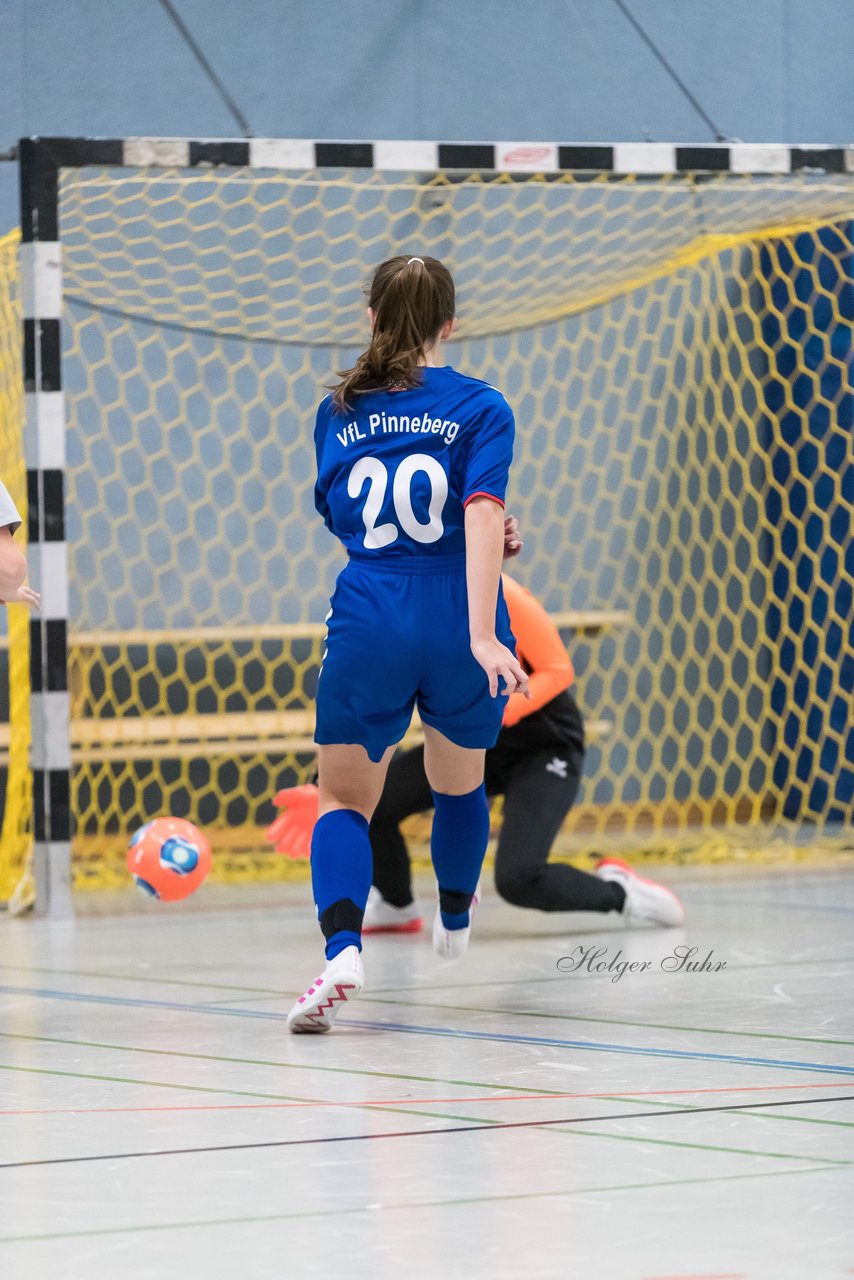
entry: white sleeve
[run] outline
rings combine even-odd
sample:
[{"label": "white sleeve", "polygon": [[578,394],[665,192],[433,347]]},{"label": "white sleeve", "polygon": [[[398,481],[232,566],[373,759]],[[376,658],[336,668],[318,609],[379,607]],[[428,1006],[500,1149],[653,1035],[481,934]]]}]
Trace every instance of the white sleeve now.
[{"label": "white sleeve", "polygon": [[16,532],[21,523],[21,518],[4,484],[0,480],[0,528],[9,526],[12,534]]}]

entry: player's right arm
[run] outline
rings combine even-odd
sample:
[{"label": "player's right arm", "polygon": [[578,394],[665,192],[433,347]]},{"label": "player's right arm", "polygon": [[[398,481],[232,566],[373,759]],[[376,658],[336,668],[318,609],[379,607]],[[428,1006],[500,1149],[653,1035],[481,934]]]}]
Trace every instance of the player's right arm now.
[{"label": "player's right arm", "polygon": [[469,501],[465,509],[466,565],[470,632],[472,653],[487,674],[491,697],[499,692],[499,677],[506,683],[503,692],[527,692],[527,675],[510,650],[499,641],[494,633],[499,580],[504,547],[504,508],[487,496],[476,496]]}]

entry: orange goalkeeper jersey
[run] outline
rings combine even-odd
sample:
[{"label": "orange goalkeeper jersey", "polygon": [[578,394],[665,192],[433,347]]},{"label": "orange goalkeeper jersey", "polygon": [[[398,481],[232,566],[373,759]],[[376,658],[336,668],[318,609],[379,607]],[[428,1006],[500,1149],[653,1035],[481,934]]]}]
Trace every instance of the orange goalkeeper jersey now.
[{"label": "orange goalkeeper jersey", "polygon": [[508,699],[503,719],[503,727],[508,728],[517,724],[524,718],[538,711],[569,687],[574,679],[574,668],[555,625],[544,608],[532,594],[510,577],[502,574],[502,582],[512,630],[517,641],[517,656],[529,674],[530,700],[525,699],[521,693],[514,693]]}]

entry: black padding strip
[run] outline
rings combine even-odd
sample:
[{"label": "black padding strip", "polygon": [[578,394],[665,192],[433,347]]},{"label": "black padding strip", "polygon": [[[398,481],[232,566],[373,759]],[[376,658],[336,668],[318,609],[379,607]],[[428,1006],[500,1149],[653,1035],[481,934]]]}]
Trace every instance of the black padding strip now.
[{"label": "black padding strip", "polygon": [[473,894],[439,888],[439,894],[440,910],[450,915],[458,915],[467,912],[471,905]]},{"label": "black padding strip", "polygon": [[338,933],[344,931],[360,934],[362,929],[363,911],[352,900],[344,898],[337,901],[320,913],[319,922],[324,937],[328,940]]},{"label": "black padding strip", "polygon": [[612,171],[614,166],[614,147],[608,146],[558,145],[558,165],[561,170],[601,170]]},{"label": "black padding strip", "polygon": [[191,166],[206,164],[239,167],[247,167],[250,162],[250,150],[248,142],[234,141],[191,141],[189,148],[189,162]]},{"label": "black padding strip", "polygon": [[65,620],[34,617],[30,622],[30,648],[31,688],[34,693],[49,692],[66,692],[68,688],[67,663],[67,628]]},{"label": "black padding strip", "polygon": [[68,842],[71,837],[70,789],[70,778],[67,770],[48,770],[36,768],[33,771],[34,835],[36,842]]},{"label": "black padding strip", "polygon": [[362,143],[316,142],[315,148],[316,167],[345,168],[373,168],[373,143]]},{"label": "black padding strip", "polygon": [[31,469],[27,473],[28,497],[28,539],[31,543],[46,542],[60,542],[64,540],[64,472],[59,469],[46,469],[42,471]]},{"label": "black padding strip", "polygon": [[463,144],[452,143],[438,145],[438,164],[441,169],[467,170],[471,169],[494,170],[496,166],[495,147],[491,144]]},{"label": "black padding strip", "polygon": [[[40,319],[26,318],[23,325],[24,341],[23,361],[25,388],[26,392],[57,391],[61,389],[61,357],[60,324],[58,319]],[[38,340],[40,363],[36,358],[36,344]]]},{"label": "black padding strip", "polygon": [[831,173],[840,173],[845,171],[845,150],[841,148],[813,149],[801,147],[792,147],[790,153],[791,170],[815,169]]},{"label": "black padding strip", "polygon": [[730,167],[730,151],[728,147],[676,146],[676,167],[678,172],[704,171],[728,171]]}]

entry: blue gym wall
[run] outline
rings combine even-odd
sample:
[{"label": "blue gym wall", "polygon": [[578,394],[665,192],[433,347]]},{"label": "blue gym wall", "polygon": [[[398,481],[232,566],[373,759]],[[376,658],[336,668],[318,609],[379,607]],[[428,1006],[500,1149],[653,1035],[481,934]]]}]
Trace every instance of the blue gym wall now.
[{"label": "blue gym wall", "polygon": [[[709,129],[655,60],[613,0],[360,0],[325,5],[308,0],[176,0],[175,6],[228,86],[257,136],[598,141],[651,139],[709,141]],[[0,0],[0,151],[25,134],[233,136],[239,129],[156,0]],[[630,8],[725,135],[746,141],[845,142],[854,140],[854,11],[851,0],[630,0]],[[0,230],[18,220],[13,167],[0,164]]]},{"label": "blue gym wall", "polygon": [[825,227],[818,237],[804,234],[795,241],[795,252],[762,250],[762,266],[774,306],[763,318],[763,333],[778,376],[766,382],[766,406],[769,416],[768,456],[775,484],[767,489],[766,514],[779,536],[779,556],[771,561],[773,592],[768,611],[768,638],[776,648],[770,704],[782,723],[773,772],[773,784],[782,792],[784,815],[797,818],[805,806],[825,811],[828,822],[850,822],[854,800],[854,729],[851,714],[851,690],[854,685],[854,604],[851,585],[854,557],[850,523],[854,491],[854,463],[844,434],[854,432],[854,382],[852,378],[850,337],[854,314],[854,223]]},{"label": "blue gym wall", "polygon": [[[654,58],[613,0],[358,0],[328,6],[297,0],[173,0],[257,136],[598,141],[656,139],[703,143],[713,137],[708,126]],[[0,0],[0,152],[27,134],[235,136],[239,128],[157,0]],[[854,0],[629,0],[630,8],[725,136],[746,141],[854,142]],[[774,777],[797,811],[816,756],[831,774],[842,762],[831,757],[824,725],[809,725],[809,709],[796,689],[797,664],[785,664],[794,690],[775,685],[774,698],[793,697],[794,711]],[[0,231],[17,223],[17,176],[14,164],[0,164]],[[794,755],[793,733],[800,742],[808,723],[803,749]],[[851,796],[835,795],[843,813]],[[791,567],[800,577],[808,556]],[[841,704],[832,713],[844,717],[848,709]],[[851,769],[839,775],[850,787]]]}]

